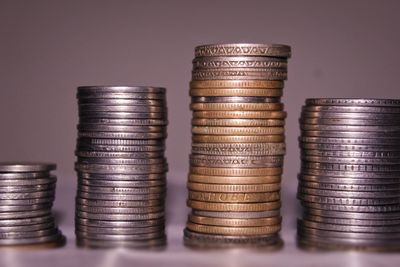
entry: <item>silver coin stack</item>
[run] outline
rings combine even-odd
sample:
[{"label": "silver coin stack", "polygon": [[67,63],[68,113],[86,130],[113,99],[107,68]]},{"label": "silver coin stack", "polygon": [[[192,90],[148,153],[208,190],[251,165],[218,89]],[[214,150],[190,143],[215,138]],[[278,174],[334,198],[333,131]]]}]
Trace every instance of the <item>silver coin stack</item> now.
[{"label": "silver coin stack", "polygon": [[299,176],[298,198],[300,199],[304,211],[302,219],[298,220],[298,243],[305,248],[330,249],[359,249],[383,251],[400,249],[400,100],[382,99],[308,99],[302,110],[300,145],[301,149],[302,167]]},{"label": "silver coin stack", "polygon": [[37,248],[49,248],[62,246],[65,243],[65,239],[57,227],[52,212],[52,207],[55,196],[56,180],[55,176],[49,173],[56,168],[56,164],[26,163],[0,163],[0,247],[9,247],[9,246]]},{"label": "silver coin stack", "polygon": [[145,248],[163,246],[166,242],[164,208],[165,204],[167,163],[164,156],[167,121],[166,92],[165,88],[154,87],[106,86],[86,86],[78,88],[79,116],[77,147],[76,151],[77,161],[75,166],[78,177],[78,188],[76,200],[76,234],[78,246],[96,248],[126,247],[133,248]]},{"label": "silver coin stack", "polygon": [[192,127],[192,152],[190,156],[190,171],[188,179],[189,194],[187,204],[192,209],[184,233],[185,245],[196,247],[218,247],[247,246],[280,247],[281,243],[279,233],[281,228],[280,203],[281,178],[285,148],[284,126],[286,114],[281,98],[283,92],[284,82],[287,78],[287,60],[291,53],[291,49],[288,45],[236,43],[230,44],[201,45],[195,48],[190,94],[192,98],[191,108],[193,112]]}]

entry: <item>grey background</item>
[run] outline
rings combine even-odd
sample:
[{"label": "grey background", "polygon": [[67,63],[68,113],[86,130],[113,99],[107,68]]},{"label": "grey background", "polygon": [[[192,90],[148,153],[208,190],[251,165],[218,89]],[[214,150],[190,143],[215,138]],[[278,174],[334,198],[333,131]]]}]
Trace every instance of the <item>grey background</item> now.
[{"label": "grey background", "polygon": [[[167,258],[175,263],[198,263],[234,265],[263,263],[262,254],[233,254],[228,258],[216,261],[213,253],[202,255],[187,251],[181,244],[181,234],[185,219],[185,186],[190,146],[190,118],[188,88],[194,48],[198,44],[229,42],[285,43],[292,46],[293,56],[289,62],[289,79],[286,83],[283,101],[289,114],[286,127],[288,150],[286,160],[283,186],[285,219],[283,233],[286,244],[284,251],[268,256],[277,265],[288,266],[292,258],[281,255],[297,254],[298,262],[307,267],[314,260],[322,260],[328,266],[336,260],[343,265],[364,266],[384,261],[388,265],[399,257],[350,254],[338,258],[336,254],[316,255],[310,261],[308,254],[297,250],[294,244],[296,205],[295,193],[297,184],[296,177],[299,167],[299,152],[297,146],[299,110],[306,97],[365,97],[398,98],[400,30],[400,1],[239,1],[235,0],[223,1],[126,1],[76,1],[38,0],[34,1],[0,0],[0,160],[54,161],[58,164],[58,198],[55,207],[60,216],[60,224],[70,240],[66,249],[47,254],[53,264],[67,265],[77,263],[151,262],[168,266]],[[169,183],[169,229],[170,245],[165,254],[126,252],[95,254],[75,250],[73,236],[73,201],[76,182],[73,169],[77,119],[76,86],[101,84],[164,86],[168,88],[169,118],[170,122],[167,153],[170,166]],[[37,258],[38,253],[26,254],[22,258],[18,253],[2,257],[3,263],[18,261],[22,265]],[[181,252],[192,257],[193,261],[187,259]],[[60,261],[63,256],[67,261]]]}]

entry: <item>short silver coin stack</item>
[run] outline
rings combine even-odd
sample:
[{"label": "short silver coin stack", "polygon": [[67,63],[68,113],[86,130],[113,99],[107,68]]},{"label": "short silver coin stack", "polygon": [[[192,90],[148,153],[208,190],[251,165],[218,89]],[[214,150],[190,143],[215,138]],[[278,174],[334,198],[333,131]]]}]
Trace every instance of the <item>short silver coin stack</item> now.
[{"label": "short silver coin stack", "polygon": [[84,86],[78,88],[79,120],[76,152],[77,160],[75,167],[78,178],[78,189],[76,199],[76,213],[75,230],[78,246],[93,248],[110,248],[115,247],[144,248],[164,246],[166,242],[164,213],[166,189],[166,174],[168,167],[164,154],[167,123],[166,89],[158,87],[114,86]]},{"label": "short silver coin stack", "polygon": [[52,208],[55,197],[55,191],[57,178],[49,172],[56,169],[56,164],[9,162],[4,163],[0,163],[0,247],[48,248],[59,247],[65,243],[65,239],[56,224],[52,212]]},{"label": "short silver coin stack", "polygon": [[303,216],[298,222],[298,241],[301,246],[306,248],[327,249],[355,249],[379,251],[399,250],[400,246],[400,100],[384,99],[307,99],[300,120],[301,128],[300,145],[301,149],[302,167],[299,176],[298,196],[303,207]]}]

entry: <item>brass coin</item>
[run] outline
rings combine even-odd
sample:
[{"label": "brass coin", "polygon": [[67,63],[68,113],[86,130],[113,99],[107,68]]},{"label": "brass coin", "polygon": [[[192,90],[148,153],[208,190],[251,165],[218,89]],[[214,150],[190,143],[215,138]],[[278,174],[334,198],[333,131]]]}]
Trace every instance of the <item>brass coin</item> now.
[{"label": "brass coin", "polygon": [[268,192],[272,192],[280,190],[281,186],[280,183],[263,184],[245,185],[238,185],[226,184],[228,185],[220,184],[212,184],[198,183],[188,182],[187,187],[191,190],[205,192],[238,193],[245,193]]},{"label": "brass coin", "polygon": [[283,165],[283,156],[222,156],[204,155],[194,154],[190,155],[190,156],[190,162],[191,166],[225,168],[231,167],[244,168],[254,168],[275,167],[279,167]]},{"label": "brass coin", "polygon": [[192,137],[192,142],[197,143],[271,143],[284,142],[285,138],[283,135],[264,135],[242,136],[237,136],[231,135],[233,136],[217,135],[201,135],[193,134]]},{"label": "brass coin", "polygon": [[281,135],[285,133],[284,127],[202,127],[196,126],[192,127],[192,134],[209,135],[264,135]]},{"label": "brass coin", "polygon": [[221,156],[235,156],[233,155],[241,156],[260,155],[258,156],[277,155],[284,155],[286,149],[284,143],[192,143],[192,154],[212,155]]},{"label": "brass coin", "polygon": [[215,226],[205,225],[188,222],[187,224],[187,228],[195,232],[206,233],[210,234],[231,235],[238,235],[243,236],[254,235],[258,235],[271,234],[276,233],[280,231],[281,227],[280,225],[266,226],[244,227],[231,227]]},{"label": "brass coin", "polygon": [[256,176],[250,177],[228,176],[210,176],[204,175],[190,174],[188,178],[189,182],[213,184],[259,184],[280,183],[281,181],[281,176],[277,175],[278,176]]},{"label": "brass coin", "polygon": [[251,227],[272,226],[276,226],[280,224],[282,220],[281,216],[265,218],[247,219],[236,219],[216,218],[200,216],[191,214],[188,219],[190,222],[198,224],[207,225],[219,226],[232,227]]},{"label": "brass coin", "polygon": [[235,193],[230,193],[208,192],[202,192],[189,190],[189,199],[194,200],[207,202],[226,203],[250,203],[269,202],[276,201],[280,200],[280,192],[278,191],[263,193],[247,193],[243,192]]},{"label": "brass coin", "polygon": [[218,168],[196,167],[190,167],[190,172],[194,174],[214,176],[258,176],[281,175],[282,173],[282,168]]},{"label": "brass coin", "polygon": [[236,96],[241,97],[252,96],[275,97],[280,97],[284,94],[282,89],[244,89],[238,88],[222,89],[210,88],[208,89],[191,89],[189,93],[190,93],[190,96],[229,96],[234,97]]},{"label": "brass coin", "polygon": [[192,125],[195,126],[217,126],[232,127],[271,127],[282,126],[286,125],[284,120],[272,119],[192,119]]},{"label": "brass coin", "polygon": [[271,57],[286,58],[291,56],[291,47],[287,45],[279,44],[267,44],[245,43],[226,43],[222,44],[210,44],[202,45],[195,47],[195,57],[220,56],[260,56]]},{"label": "brass coin", "polygon": [[198,111],[280,111],[284,109],[284,107],[283,103],[192,103],[190,106],[191,110]]},{"label": "brass coin", "polygon": [[286,118],[287,114],[286,112],[282,111],[197,111],[193,112],[193,118],[214,118],[239,119],[282,119]]},{"label": "brass coin", "polygon": [[279,88],[279,89],[284,87],[284,82],[282,81],[277,81],[255,80],[228,80],[230,81],[224,80],[211,80],[207,81],[191,81],[190,84],[190,88],[228,88],[226,89],[234,88],[251,88],[249,89],[257,88],[261,89],[274,88]]},{"label": "brass coin", "polygon": [[251,212],[266,211],[278,209],[282,206],[280,201],[269,202],[253,203],[248,204],[248,203],[243,204],[241,203],[226,203],[204,202],[200,201],[188,200],[187,202],[187,206],[198,210],[214,211],[233,212]]}]

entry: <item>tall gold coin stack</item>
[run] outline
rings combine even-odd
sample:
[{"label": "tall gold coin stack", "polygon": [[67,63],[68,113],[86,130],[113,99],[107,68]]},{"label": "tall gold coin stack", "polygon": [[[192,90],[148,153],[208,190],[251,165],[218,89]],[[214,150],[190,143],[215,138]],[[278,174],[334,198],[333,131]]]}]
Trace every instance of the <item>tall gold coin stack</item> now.
[{"label": "tall gold coin stack", "polygon": [[285,45],[247,44],[220,44],[216,45],[204,45],[196,47],[190,89],[192,100],[190,107],[193,112],[192,127],[192,152],[190,156],[190,173],[188,179],[189,195],[187,205],[192,208],[184,234],[185,245],[199,247],[264,246],[274,246],[280,243],[279,232],[281,228],[280,203],[280,186],[285,148],[284,128],[286,113],[280,100],[287,75],[287,61],[291,53],[290,47]]}]

